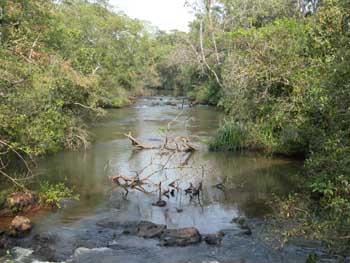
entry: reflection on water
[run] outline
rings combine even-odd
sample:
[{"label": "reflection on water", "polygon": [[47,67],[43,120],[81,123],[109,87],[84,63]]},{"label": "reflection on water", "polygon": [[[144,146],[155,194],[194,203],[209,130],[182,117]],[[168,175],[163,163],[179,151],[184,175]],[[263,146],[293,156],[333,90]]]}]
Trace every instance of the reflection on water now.
[{"label": "reflection on water", "polygon": [[[278,159],[270,159],[254,155],[240,155],[229,153],[216,153],[208,152],[206,146],[203,142],[207,140],[213,135],[223,116],[220,112],[213,108],[205,106],[200,106],[193,108],[183,105],[183,100],[164,97],[155,97],[147,99],[142,99],[134,106],[110,111],[91,127],[91,131],[95,135],[96,141],[88,152],[72,152],[64,151],[41,161],[38,171],[45,175],[38,179],[53,182],[66,180],[67,184],[74,187],[81,197],[80,202],[69,206],[55,214],[50,216],[50,222],[46,220],[45,224],[64,224],[86,217],[109,211],[117,211],[116,217],[122,221],[145,219],[159,223],[165,223],[170,227],[196,226],[201,232],[209,233],[231,226],[230,222],[235,215],[246,215],[252,217],[258,217],[264,215],[268,210],[266,202],[272,193],[285,194],[290,191],[294,176],[300,169],[299,164],[290,161]],[[145,194],[134,191],[128,194],[127,200],[123,198],[123,190],[114,188],[108,177],[118,172],[128,175],[133,175],[132,171],[138,171],[148,164],[155,151],[135,151],[124,134],[130,131],[136,137],[152,145],[160,144],[162,137],[162,129],[178,115],[178,122],[172,124],[172,134],[191,136],[196,143],[199,149],[190,159],[189,166],[197,168],[165,171],[152,177],[154,183],[164,179],[166,184],[176,179],[180,179],[180,188],[187,188],[190,182],[197,186],[203,180],[203,195],[199,202],[196,198],[192,200],[182,192],[178,193],[174,198],[167,199],[168,205],[164,208],[155,207],[151,205],[157,198],[157,193]],[[170,100],[177,103],[176,107],[167,105]]]}]

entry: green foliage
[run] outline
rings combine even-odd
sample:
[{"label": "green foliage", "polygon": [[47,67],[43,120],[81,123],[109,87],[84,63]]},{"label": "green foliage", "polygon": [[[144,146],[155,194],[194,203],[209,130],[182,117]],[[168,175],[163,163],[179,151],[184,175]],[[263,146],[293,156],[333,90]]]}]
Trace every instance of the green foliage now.
[{"label": "green foliage", "polygon": [[69,188],[63,183],[59,183],[54,185],[48,183],[48,182],[44,182],[40,184],[40,188],[38,192],[39,197],[41,202],[46,205],[48,205],[52,207],[56,207],[60,208],[60,204],[62,200],[67,198],[77,200],[79,200],[79,195],[75,194],[73,190]]},{"label": "green foliage", "polygon": [[312,252],[308,255],[306,262],[304,263],[316,263],[318,259],[318,257],[316,253]]},{"label": "green foliage", "polygon": [[200,85],[196,85],[192,90],[188,91],[187,95],[189,98],[197,103],[204,104],[216,105],[219,99],[219,97],[215,88],[212,83],[204,83]]},{"label": "green foliage", "polygon": [[241,123],[233,121],[225,121],[223,125],[219,128],[214,139],[210,142],[209,146],[210,150],[219,150],[236,151],[240,151],[247,148],[250,140],[250,136],[249,132]]},{"label": "green foliage", "polygon": [[196,6],[196,19],[191,25],[189,34],[171,34],[167,42],[167,52],[161,61],[167,61],[167,78],[171,73],[178,86],[182,85],[184,90],[192,98],[199,101],[205,101],[215,98],[213,102],[224,109],[231,120],[223,123],[210,145],[212,150],[261,150],[271,153],[305,158],[305,165],[308,183],[305,189],[314,200],[306,197],[307,202],[301,202],[301,197],[285,200],[284,213],[287,217],[296,219],[300,231],[291,229],[288,235],[296,234],[307,235],[329,241],[330,244],[340,243],[348,248],[350,215],[350,168],[350,84],[350,30],[350,6],[347,0],[332,0],[322,1],[315,14],[307,17],[301,17],[298,11],[297,1],[270,0],[266,1],[249,1],[221,0],[219,1],[200,1],[201,5]]},{"label": "green foliage", "polygon": [[154,68],[155,47],[150,35],[141,22],[115,12],[110,6],[103,2],[90,2],[81,0],[67,1],[45,1],[41,0],[9,1],[5,0],[0,3],[3,14],[0,21],[1,34],[0,45],[0,138],[10,146],[27,155],[36,156],[57,151],[65,147],[74,149],[87,145],[90,138],[84,127],[86,122],[101,113],[100,107],[120,107],[131,102],[128,98],[130,94],[140,94],[144,87],[152,86],[157,80],[157,73]]}]

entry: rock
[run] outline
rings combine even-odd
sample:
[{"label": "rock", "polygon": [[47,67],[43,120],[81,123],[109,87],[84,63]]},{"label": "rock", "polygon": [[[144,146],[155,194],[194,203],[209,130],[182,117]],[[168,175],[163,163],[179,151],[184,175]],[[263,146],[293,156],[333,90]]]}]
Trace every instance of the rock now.
[{"label": "rock", "polygon": [[160,237],[165,230],[167,225],[163,225],[155,224],[151,222],[147,221],[142,221],[137,224],[131,224],[122,232],[125,234],[136,235],[140,237],[147,238],[153,238]]},{"label": "rock", "polygon": [[97,226],[105,228],[116,229],[120,228],[123,224],[121,224],[121,223],[117,221],[113,221],[107,218],[101,220],[96,223]]},{"label": "rock", "polygon": [[16,260],[13,262],[33,262],[32,260],[30,261],[30,257],[33,253],[33,250],[25,248],[17,247],[13,247],[15,248],[11,249],[11,253]]},{"label": "rock", "polygon": [[4,235],[0,235],[0,249],[5,249],[7,246],[7,241],[8,241],[7,237],[3,234]]},{"label": "rock", "polygon": [[15,192],[13,193],[7,198],[5,206],[15,212],[21,211],[31,206],[35,206],[37,203],[38,199],[35,193],[33,192],[28,191],[26,192]]},{"label": "rock", "polygon": [[235,223],[241,226],[245,224],[246,222],[246,218],[244,217],[235,217],[237,218],[233,218],[231,222],[231,223]]},{"label": "rock", "polygon": [[139,230],[139,225],[138,227],[139,223],[137,222],[131,222],[126,224],[125,228],[122,233],[128,235],[137,235]]},{"label": "rock", "polygon": [[7,208],[4,208],[0,210],[0,218],[3,217],[9,217],[13,216],[13,213],[11,209]]},{"label": "rock", "polygon": [[163,246],[186,246],[194,244],[201,242],[201,236],[199,232],[196,228],[190,227],[192,228],[173,229],[169,229],[164,231],[160,238],[160,245]]},{"label": "rock", "polygon": [[242,233],[243,234],[247,235],[251,235],[252,234],[252,230],[251,229],[247,223],[246,220],[246,218],[242,217],[237,217],[235,218],[230,222],[238,224],[241,229],[243,230]]},{"label": "rock", "polygon": [[151,238],[160,237],[162,233],[166,230],[166,225],[160,225],[145,221],[142,221],[139,223],[138,236],[146,238]]},{"label": "rock", "polygon": [[219,232],[215,234],[209,234],[204,237],[204,240],[207,244],[212,245],[217,245],[221,244],[223,236],[224,236],[224,233],[220,232]]},{"label": "rock", "polygon": [[23,236],[23,235],[29,233],[33,226],[30,220],[30,219],[27,218],[22,216],[16,216],[12,221],[10,225],[10,230],[9,234],[14,237],[18,237]]},{"label": "rock", "polygon": [[251,235],[252,233],[251,229],[249,227],[245,229],[243,229],[245,230],[241,232],[246,235]]}]

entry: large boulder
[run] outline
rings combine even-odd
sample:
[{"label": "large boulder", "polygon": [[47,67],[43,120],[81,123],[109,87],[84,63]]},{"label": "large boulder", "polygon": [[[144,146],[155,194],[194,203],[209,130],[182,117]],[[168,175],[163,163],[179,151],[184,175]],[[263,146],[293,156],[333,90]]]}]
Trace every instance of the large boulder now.
[{"label": "large boulder", "polygon": [[29,218],[21,216],[16,216],[12,221],[10,225],[10,229],[9,234],[14,237],[20,237],[28,233],[29,233],[33,226]]},{"label": "large boulder", "polygon": [[199,232],[196,228],[190,227],[191,228],[173,229],[169,229],[164,231],[160,238],[160,245],[163,246],[186,246],[194,244],[201,242],[201,236]]}]

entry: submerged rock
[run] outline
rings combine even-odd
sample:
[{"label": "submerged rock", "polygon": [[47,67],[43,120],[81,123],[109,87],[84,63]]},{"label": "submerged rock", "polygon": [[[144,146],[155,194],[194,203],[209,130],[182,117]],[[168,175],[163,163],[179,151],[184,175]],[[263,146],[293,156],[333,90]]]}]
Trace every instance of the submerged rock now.
[{"label": "submerged rock", "polygon": [[243,234],[247,235],[251,235],[252,233],[252,231],[250,227],[247,222],[246,218],[242,217],[237,217],[235,218],[230,222],[238,224],[241,229],[243,230],[242,233]]},{"label": "submerged rock", "polygon": [[244,230],[241,232],[246,235],[251,235],[252,233],[252,231],[250,227],[248,227],[244,229],[245,228],[241,228]]},{"label": "submerged rock", "polygon": [[204,237],[204,240],[207,244],[212,245],[217,245],[221,244],[222,240],[222,238],[223,238],[225,234],[223,232],[219,232],[215,234],[209,234]]},{"label": "submerged rock", "polygon": [[16,216],[12,221],[10,225],[10,230],[9,232],[10,236],[16,237],[20,237],[28,233],[29,233],[33,226],[29,218],[21,216]]},{"label": "submerged rock", "polygon": [[4,231],[2,230],[0,230],[0,249],[5,249],[7,246],[7,238]]},{"label": "submerged rock", "polygon": [[166,229],[166,225],[155,224],[151,222],[147,221],[142,221],[137,224],[131,224],[122,232],[125,234],[137,235],[137,236],[145,238],[153,238],[160,237],[162,234]]},{"label": "submerged rock", "polygon": [[29,257],[33,254],[33,250],[19,247],[14,247],[11,251],[12,256],[17,259],[16,260],[15,262],[24,262],[24,261],[29,259]]},{"label": "submerged rock", "polygon": [[186,246],[194,244],[201,242],[201,236],[199,232],[196,228],[190,227],[192,228],[173,229],[169,229],[164,231],[160,238],[160,245],[163,246]]},{"label": "submerged rock", "polygon": [[114,229],[121,228],[119,227],[123,226],[123,224],[117,221],[109,220],[111,219],[105,218],[107,219],[103,219],[97,222],[96,225],[100,227]]},{"label": "submerged rock", "polygon": [[235,223],[241,226],[245,224],[246,222],[246,218],[244,217],[236,217],[232,219],[231,223]]},{"label": "submerged rock", "polygon": [[41,234],[36,234],[33,239],[32,243],[34,243],[34,255],[39,255],[41,259],[42,258],[46,260],[53,261],[55,261],[55,249],[54,251],[53,246],[58,240],[58,236],[47,233],[39,233]]},{"label": "submerged rock", "polygon": [[166,225],[160,225],[145,221],[141,221],[138,226],[138,236],[146,238],[149,238],[160,237],[166,228]]}]

